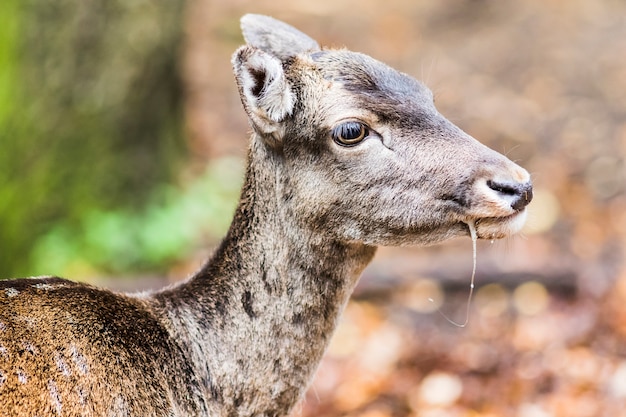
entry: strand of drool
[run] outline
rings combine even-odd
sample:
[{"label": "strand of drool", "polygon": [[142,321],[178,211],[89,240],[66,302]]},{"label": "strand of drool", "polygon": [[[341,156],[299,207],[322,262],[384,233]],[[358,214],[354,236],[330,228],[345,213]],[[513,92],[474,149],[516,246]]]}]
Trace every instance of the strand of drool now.
[{"label": "strand of drool", "polygon": [[[470,290],[468,295],[466,311],[466,315],[465,319],[463,323],[459,323],[449,317],[438,308],[437,310],[441,316],[445,318],[448,322],[457,327],[463,328],[466,327],[469,322],[470,312],[471,303],[473,295],[475,285],[474,285],[477,262],[477,235],[474,220],[468,220],[466,224],[467,224],[469,229],[473,247],[473,265],[470,283]],[[430,303],[435,301],[431,298],[429,298]]]}]

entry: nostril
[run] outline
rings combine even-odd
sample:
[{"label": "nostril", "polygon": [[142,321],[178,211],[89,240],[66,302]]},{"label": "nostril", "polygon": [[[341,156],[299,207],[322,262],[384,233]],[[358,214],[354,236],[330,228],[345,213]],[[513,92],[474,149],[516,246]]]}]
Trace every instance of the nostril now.
[{"label": "nostril", "polygon": [[487,180],[487,185],[493,190],[498,192],[502,194],[509,195],[513,196],[518,194],[517,190],[516,185],[504,183],[499,183],[489,180],[488,182]]},{"label": "nostril", "polygon": [[498,182],[489,180],[487,183],[488,187],[511,200],[511,208],[517,211],[519,211],[526,207],[532,200],[533,196],[532,184],[530,182],[524,183]]}]

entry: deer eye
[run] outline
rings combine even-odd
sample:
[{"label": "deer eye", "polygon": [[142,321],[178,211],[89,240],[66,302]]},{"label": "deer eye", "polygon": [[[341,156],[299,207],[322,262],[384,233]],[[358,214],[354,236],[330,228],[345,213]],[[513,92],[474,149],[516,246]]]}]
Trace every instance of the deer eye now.
[{"label": "deer eye", "polygon": [[367,137],[369,133],[368,127],[362,123],[353,121],[345,122],[334,128],[331,133],[333,140],[340,145],[345,146],[353,146],[357,144]]}]

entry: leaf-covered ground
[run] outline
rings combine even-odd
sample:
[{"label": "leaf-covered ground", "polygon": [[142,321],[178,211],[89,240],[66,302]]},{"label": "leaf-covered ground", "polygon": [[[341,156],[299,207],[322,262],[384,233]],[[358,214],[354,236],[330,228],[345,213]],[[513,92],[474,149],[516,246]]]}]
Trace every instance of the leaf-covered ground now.
[{"label": "leaf-covered ground", "polygon": [[[626,408],[626,312],[623,305],[626,294],[626,279],[610,295],[599,300],[576,294],[553,294],[537,283],[524,283],[514,288],[493,284],[478,288],[467,327],[458,329],[437,313],[425,314],[420,311],[425,293],[414,285],[392,291],[389,299],[357,298],[351,302],[301,410],[304,416],[335,416],[339,415],[370,416],[505,416],[538,417],[550,416],[587,417],[624,415]],[[447,298],[441,309],[457,306],[456,317],[463,322],[465,295],[457,293]]]}]

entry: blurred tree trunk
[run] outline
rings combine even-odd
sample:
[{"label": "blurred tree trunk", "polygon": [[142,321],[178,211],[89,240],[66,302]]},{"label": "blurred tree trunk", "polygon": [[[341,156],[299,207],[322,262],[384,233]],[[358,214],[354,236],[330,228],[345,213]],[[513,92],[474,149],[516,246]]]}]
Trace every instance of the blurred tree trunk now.
[{"label": "blurred tree trunk", "polygon": [[28,254],[34,240],[57,221],[77,222],[82,212],[93,207],[103,209],[122,205],[140,207],[145,197],[154,185],[171,178],[181,160],[183,147],[182,132],[182,92],[178,62],[181,41],[183,0],[139,1],[88,0],[79,2],[67,0],[40,0],[34,1],[2,0],[16,6],[3,20],[20,23],[12,35],[3,37],[16,51],[11,83],[16,91],[10,105],[0,103],[0,140],[3,150],[0,155],[0,277],[28,274]]}]

